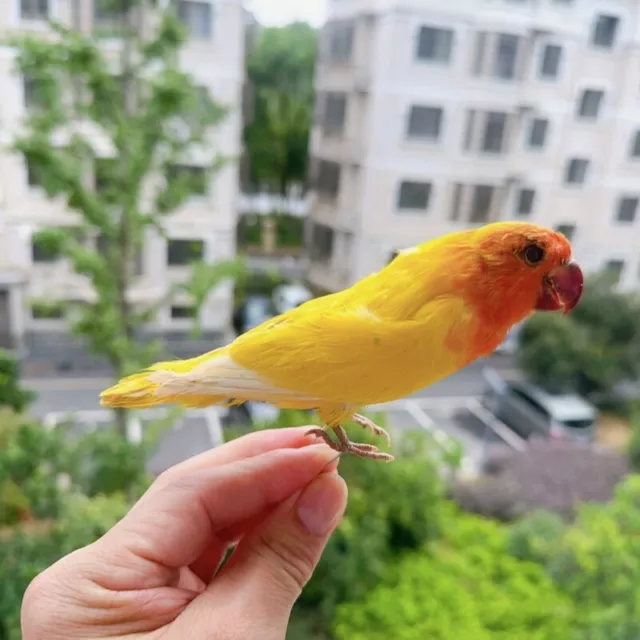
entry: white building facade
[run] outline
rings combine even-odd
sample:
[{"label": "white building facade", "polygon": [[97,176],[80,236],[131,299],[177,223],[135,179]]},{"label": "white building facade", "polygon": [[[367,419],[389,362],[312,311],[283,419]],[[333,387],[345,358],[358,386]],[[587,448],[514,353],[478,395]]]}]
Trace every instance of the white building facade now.
[{"label": "white building facade", "polygon": [[[34,182],[23,158],[5,151],[0,158],[0,346],[37,348],[39,343],[65,339],[68,324],[66,318],[33,302],[42,300],[52,303],[85,300],[91,296],[91,290],[84,278],[73,273],[65,260],[52,259],[34,245],[33,238],[38,229],[72,224],[73,216],[62,203],[49,201]],[[165,296],[169,285],[184,280],[188,270],[187,261],[196,255],[208,263],[231,258],[235,255],[236,212],[238,195],[238,163],[229,161],[210,182],[203,180],[202,192],[165,220],[166,240],[156,233],[149,233],[138,261],[138,277],[131,291],[132,302],[141,304],[154,303]],[[188,43],[181,53],[181,66],[218,101],[229,108],[228,116],[214,134],[216,152],[235,159],[240,155],[242,122],[241,104],[244,76],[245,12],[241,0],[178,0],[178,12],[191,33]],[[6,0],[0,9],[0,32],[6,34],[17,31],[46,32],[46,19],[50,17],[90,33],[110,18],[100,13],[96,0]],[[5,48],[0,50],[0,133],[3,145],[9,144],[28,107],[29,93],[23,78],[14,73],[14,52]],[[229,328],[233,302],[231,286],[221,286],[214,291],[202,311],[201,325],[205,335],[223,334]],[[190,299],[177,300],[160,310],[149,330],[168,339],[186,334],[193,325]],[[194,157],[185,168],[190,171],[202,171],[205,160]]]},{"label": "white building facade", "polygon": [[313,188],[308,241],[312,260],[308,275],[311,284],[328,291],[339,290],[385,265],[398,250],[451,231],[498,220],[527,220],[560,229],[573,240],[575,254],[587,271],[606,267],[618,274],[621,288],[634,289],[640,285],[640,2],[630,0],[332,0],[324,30],[316,78],[317,102],[310,150]]}]

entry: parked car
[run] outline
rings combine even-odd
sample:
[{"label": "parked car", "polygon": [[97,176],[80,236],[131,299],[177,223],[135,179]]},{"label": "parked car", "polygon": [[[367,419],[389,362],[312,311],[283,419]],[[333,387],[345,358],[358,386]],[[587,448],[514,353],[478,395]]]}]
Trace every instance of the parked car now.
[{"label": "parked car", "polygon": [[293,283],[281,285],[275,288],[272,295],[273,304],[279,314],[284,313],[289,310],[299,306],[313,297],[313,295],[307,288],[300,284]]},{"label": "parked car", "polygon": [[502,380],[494,370],[485,369],[484,374],[489,386],[483,398],[483,405],[506,425],[519,435],[526,439],[537,436],[586,441],[591,441],[595,433],[598,412],[595,406],[577,394],[556,394],[548,392],[535,385],[526,382]]}]

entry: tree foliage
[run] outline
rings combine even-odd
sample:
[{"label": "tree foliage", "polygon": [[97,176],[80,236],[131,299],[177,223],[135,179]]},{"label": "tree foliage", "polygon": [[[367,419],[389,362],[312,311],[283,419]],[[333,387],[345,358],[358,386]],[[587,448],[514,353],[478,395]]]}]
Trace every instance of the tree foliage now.
[{"label": "tree foliage", "polygon": [[7,351],[0,349],[0,408],[7,407],[18,413],[23,412],[35,398],[35,393],[23,388],[20,384],[19,366],[15,358]]},{"label": "tree foliage", "polygon": [[533,514],[515,526],[511,531],[510,549],[520,557],[540,563],[560,590],[574,602],[576,613],[573,632],[569,640],[635,640],[640,635],[640,475],[631,475],[618,486],[613,500],[607,506],[584,505],[580,508],[575,522],[561,530],[558,522],[540,514]]},{"label": "tree foliage", "polygon": [[617,384],[629,380],[636,381],[640,375],[640,303],[636,296],[616,291],[605,273],[587,279],[582,300],[569,316],[562,318],[556,314],[535,314],[526,322],[520,335],[520,364],[533,381],[548,388],[575,390],[585,395],[596,394],[600,396],[610,394]]},{"label": "tree foliage", "polygon": [[64,501],[57,519],[52,521],[26,523],[9,530],[0,530],[0,616],[0,637],[4,640],[20,640],[20,608],[23,595],[32,579],[63,556],[91,543],[106,533],[128,510],[130,505],[122,494],[102,495],[91,498],[75,493]]},{"label": "tree foliage", "polygon": [[[177,58],[187,33],[171,9],[159,14],[156,29],[141,29],[141,18],[157,10],[151,0],[109,0],[106,6],[116,18],[109,35],[120,40],[116,64],[96,34],[87,34],[53,23],[54,38],[20,34],[8,43],[17,50],[16,72],[31,79],[39,106],[29,109],[24,127],[13,140],[13,149],[24,157],[33,175],[48,196],[66,204],[72,216],[68,227],[41,230],[35,239],[53,255],[65,257],[76,272],[87,279],[95,295],[73,309],[73,330],[87,340],[94,351],[107,357],[118,377],[144,366],[156,356],[160,345],[141,342],[140,332],[180,289],[190,295],[196,308],[201,307],[211,289],[241,268],[234,262],[221,266],[197,265],[192,281],[174,288],[167,284],[165,297],[151,305],[133,304],[130,293],[138,277],[136,265],[146,237],[152,232],[165,236],[165,220],[203,186],[192,172],[179,169],[196,146],[207,159],[205,167],[205,189],[223,160],[211,147],[209,131],[223,120],[227,111],[197,85],[192,77],[180,69]],[[124,415],[119,415],[120,425],[124,428]]]},{"label": "tree foliage", "polygon": [[154,442],[151,435],[136,445],[124,440],[114,428],[106,428],[77,437],[67,425],[48,429],[36,421],[5,410],[0,413],[0,638],[20,640],[19,613],[23,593],[30,581],[39,573],[64,555],[95,540],[120,519],[130,506],[130,500],[139,497],[151,481],[145,470],[145,460]]},{"label": "tree foliage", "polygon": [[565,640],[570,636],[572,609],[569,599],[563,596],[540,566],[508,555],[506,531],[499,524],[475,516],[449,510],[442,538],[426,549],[409,554],[396,566],[388,567],[384,580],[361,602],[344,604],[339,607],[334,627],[336,640],[380,640],[393,637],[398,640],[489,640],[521,638],[544,640]]},{"label": "tree foliage", "polygon": [[275,191],[284,195],[292,183],[304,183],[306,178],[309,132],[312,120],[314,91],[313,86],[318,33],[306,23],[294,23],[286,26],[261,29],[256,46],[247,59],[247,72],[254,94],[254,112],[252,120],[245,129],[245,140],[249,156],[251,178],[254,184],[266,183]]}]

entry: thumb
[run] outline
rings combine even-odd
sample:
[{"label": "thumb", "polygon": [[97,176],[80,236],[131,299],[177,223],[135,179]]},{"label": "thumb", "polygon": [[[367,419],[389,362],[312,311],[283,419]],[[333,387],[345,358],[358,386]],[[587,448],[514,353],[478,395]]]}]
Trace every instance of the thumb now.
[{"label": "thumb", "polygon": [[[221,575],[208,587],[216,596],[228,601],[228,590],[236,591],[231,601],[240,609],[235,613],[240,616],[251,610],[251,625],[255,627],[257,636],[249,634],[245,637],[284,638],[291,610],[303,588],[310,578],[332,533],[343,515],[347,499],[347,485],[336,471],[320,474],[303,490],[279,506],[263,524],[241,541]],[[227,615],[234,616],[230,610]]]}]

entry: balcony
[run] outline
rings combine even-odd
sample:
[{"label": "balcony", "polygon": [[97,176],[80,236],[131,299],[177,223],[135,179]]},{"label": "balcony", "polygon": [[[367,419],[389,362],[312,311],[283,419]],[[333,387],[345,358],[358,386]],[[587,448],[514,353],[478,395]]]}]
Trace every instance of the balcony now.
[{"label": "balcony", "polygon": [[339,163],[342,165],[359,165],[364,153],[364,146],[359,138],[353,136],[349,137],[337,133],[333,134],[329,134],[321,132],[317,139],[314,151],[315,155],[321,156]]}]

